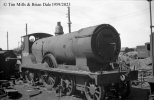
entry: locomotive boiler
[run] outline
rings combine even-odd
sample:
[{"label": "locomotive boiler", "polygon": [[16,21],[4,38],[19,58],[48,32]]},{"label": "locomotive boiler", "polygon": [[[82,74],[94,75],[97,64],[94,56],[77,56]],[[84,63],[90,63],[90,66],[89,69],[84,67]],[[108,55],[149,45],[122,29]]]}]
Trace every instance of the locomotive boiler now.
[{"label": "locomotive boiler", "polygon": [[[115,63],[118,57],[119,51],[120,53],[121,44],[119,35],[116,29],[112,26],[108,24],[100,24],[102,25],[90,26],[92,27],[83,28],[78,31],[66,34],[63,34],[63,31],[57,31],[55,36],[45,33],[37,33],[29,34],[23,37],[23,43],[22,58],[22,62],[21,66],[24,77],[27,81],[34,82],[42,82],[46,86],[51,88],[55,88],[56,92],[60,92],[65,95],[71,95],[77,90],[78,90],[85,94],[86,98],[89,100],[100,100],[104,99],[108,95],[113,95],[118,96],[124,98],[128,96],[130,92],[130,81],[137,79],[137,71],[133,70],[133,71],[128,70],[126,71],[121,71],[120,68],[118,69],[115,68],[113,63]],[[60,30],[62,30],[60,23],[58,23]]]},{"label": "locomotive boiler", "polygon": [[[48,54],[52,54],[55,58],[58,64],[62,64],[64,63],[68,65],[76,65],[78,68],[78,66],[82,68],[81,66],[86,66],[89,68],[84,68],[84,70],[86,69],[92,71],[95,69],[100,70],[102,69],[104,63],[107,67],[108,62],[109,63],[115,62],[116,58],[117,59],[120,49],[120,40],[119,35],[115,28],[108,24],[101,24],[103,25],[94,26],[86,28],[84,28],[78,31],[67,34],[55,36],[47,38],[41,39],[35,42],[34,43],[32,47],[32,52],[35,57],[37,62],[41,62],[44,60],[43,57],[44,55]],[[95,68],[98,67],[100,68]]]}]

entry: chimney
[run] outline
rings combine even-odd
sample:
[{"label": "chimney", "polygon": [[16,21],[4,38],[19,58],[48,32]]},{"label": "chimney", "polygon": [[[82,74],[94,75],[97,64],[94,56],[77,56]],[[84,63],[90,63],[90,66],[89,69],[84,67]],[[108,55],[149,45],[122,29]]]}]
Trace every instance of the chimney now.
[{"label": "chimney", "polygon": [[63,29],[62,25],[61,27],[61,22],[57,22],[57,25],[55,29],[55,35],[63,35],[64,34]]}]

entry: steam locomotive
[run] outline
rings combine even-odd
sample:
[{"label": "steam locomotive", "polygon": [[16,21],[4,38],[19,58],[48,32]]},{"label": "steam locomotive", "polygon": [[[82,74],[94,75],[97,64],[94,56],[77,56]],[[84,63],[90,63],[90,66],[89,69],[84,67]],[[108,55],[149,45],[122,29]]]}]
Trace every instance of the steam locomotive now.
[{"label": "steam locomotive", "polygon": [[118,68],[114,66],[118,57],[119,51],[120,53],[121,43],[119,35],[116,29],[112,26],[108,24],[104,24],[83,28],[78,31],[66,34],[63,34],[62,27],[59,22],[56,28],[55,36],[45,33],[35,33],[26,35],[22,37],[23,39],[22,62],[21,66],[24,78],[30,82],[41,82],[49,88],[54,88],[58,92],[60,91],[64,95],[72,95],[77,89],[86,95],[87,100],[103,100],[107,96],[118,96],[124,98],[128,96],[130,92],[131,88],[131,83],[130,85],[131,80],[136,80],[138,76],[137,70],[128,70],[124,71],[120,70],[118,63]]},{"label": "steam locomotive", "polygon": [[18,70],[17,68],[16,70],[16,66],[17,58],[16,60],[17,57],[15,53],[14,54],[13,50],[0,50],[0,80],[8,80],[12,77],[10,76],[15,76],[17,74]]}]

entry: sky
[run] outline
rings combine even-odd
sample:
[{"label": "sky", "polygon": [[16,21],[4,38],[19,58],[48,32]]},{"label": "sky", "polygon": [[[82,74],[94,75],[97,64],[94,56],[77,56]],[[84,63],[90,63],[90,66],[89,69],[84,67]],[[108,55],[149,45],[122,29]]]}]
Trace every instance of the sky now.
[{"label": "sky", "polygon": [[[120,35],[121,39],[121,46],[124,47],[135,47],[138,45],[145,45],[143,44],[150,41],[150,25],[149,6],[149,2],[146,0],[0,0],[0,48],[5,49],[3,50],[7,49],[6,37],[8,31],[9,37],[9,49],[13,49],[19,46],[20,45],[21,37],[22,36],[26,34],[25,27],[27,22],[28,28],[28,34],[39,32],[43,32],[47,33],[54,34],[55,30],[55,27],[60,20],[64,30],[64,34],[68,33],[68,27],[67,10],[68,12],[67,6],[61,6],[65,3],[66,4],[66,3],[70,5],[71,19],[72,24],[71,27],[72,32],[74,31],[78,31],[79,29],[91,26],[102,24],[109,24],[116,28]],[[152,11],[154,12],[154,5],[154,1],[152,1]],[[45,4],[52,4],[49,6],[43,6],[43,2]],[[60,3],[62,5],[52,5],[56,3]],[[19,3],[24,4],[21,6],[17,5],[17,3]],[[153,24],[154,22],[154,13],[153,14]],[[29,2],[30,6],[27,6]],[[35,5],[37,4],[41,5],[39,6]],[[32,7],[32,4],[36,4],[34,5]]]}]

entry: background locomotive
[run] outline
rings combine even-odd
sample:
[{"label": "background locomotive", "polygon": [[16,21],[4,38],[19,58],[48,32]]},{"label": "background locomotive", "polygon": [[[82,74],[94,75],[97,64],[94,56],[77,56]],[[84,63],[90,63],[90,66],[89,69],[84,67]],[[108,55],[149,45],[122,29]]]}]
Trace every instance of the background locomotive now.
[{"label": "background locomotive", "polygon": [[108,24],[103,24],[89,27],[81,29],[78,31],[66,34],[63,34],[62,28],[59,22],[55,33],[56,37],[49,34],[43,33],[35,33],[23,36],[23,45],[24,43],[22,54],[22,62],[21,66],[25,79],[29,81],[34,82],[38,81],[43,83],[49,88],[55,88],[58,92],[59,88],[64,95],[69,95],[73,94],[75,90],[79,90],[85,93],[86,98],[89,100],[101,100],[105,98],[105,96],[110,95],[118,96],[124,98],[128,96],[130,92],[130,81],[137,79],[137,71],[122,71],[118,69],[114,68],[113,62],[114,64],[118,57],[120,51],[121,45],[119,34],[115,28]]},{"label": "background locomotive", "polygon": [[16,69],[16,65],[17,59],[16,60],[17,57],[15,53],[14,54],[13,50],[0,50],[0,80],[2,80],[6,79],[4,80],[8,79],[6,80],[10,79],[11,76],[15,76],[18,71],[18,69]]}]

